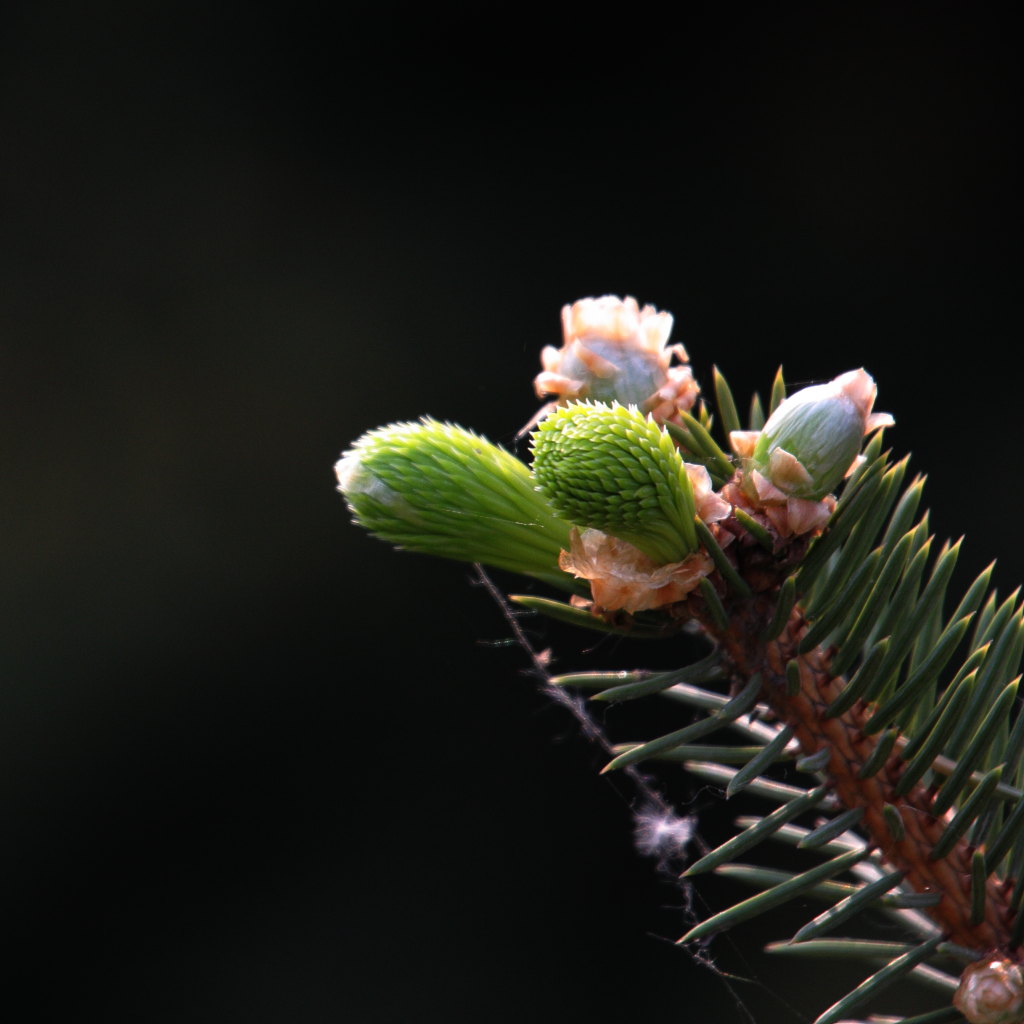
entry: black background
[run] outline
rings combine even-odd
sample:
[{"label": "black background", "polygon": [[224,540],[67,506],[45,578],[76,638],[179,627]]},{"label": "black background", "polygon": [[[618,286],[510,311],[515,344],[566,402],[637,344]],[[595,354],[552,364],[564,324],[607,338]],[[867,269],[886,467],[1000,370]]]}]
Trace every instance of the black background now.
[{"label": "black background", "polygon": [[[7,5],[0,19],[0,415],[3,419],[0,919],[15,952],[4,959],[4,1002],[29,997],[18,1019],[163,1022],[672,1021],[808,1021],[838,994],[846,969],[767,960],[757,948],[816,911],[801,904],[712,948],[737,993],[671,945],[685,927],[677,891],[630,847],[630,792],[596,773],[603,759],[533,686],[498,610],[461,566],[395,553],[350,525],[331,473],[337,454],[368,427],[426,413],[471,426],[506,445],[535,408],[531,385],[541,345],[560,342],[559,306],[584,295],[629,294],[671,311],[701,379],[718,363],[741,395],[768,386],[780,360],[792,384],[820,380],[862,364],[879,380],[879,407],[897,416],[892,440],[926,472],[939,536],[969,534],[964,574],[997,556],[1004,591],[1024,575],[1018,546],[1021,216],[1018,34],[982,4],[778,6],[752,14],[720,4],[668,13],[491,6],[292,5],[209,12],[203,4],[41,4]],[[603,643],[531,623],[533,641],[554,646],[560,669],[672,663],[679,651]],[[721,836],[733,811],[667,773],[664,786],[701,812],[702,832]],[[710,907],[738,894],[711,879],[698,892]],[[664,723],[609,717],[618,738]]]}]

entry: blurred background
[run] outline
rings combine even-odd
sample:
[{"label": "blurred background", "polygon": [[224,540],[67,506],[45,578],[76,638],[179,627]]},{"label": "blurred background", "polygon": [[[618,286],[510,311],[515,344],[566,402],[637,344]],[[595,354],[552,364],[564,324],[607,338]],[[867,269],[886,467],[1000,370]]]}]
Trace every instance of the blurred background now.
[{"label": "blurred background", "polygon": [[[463,567],[395,553],[350,525],[331,470],[337,455],[368,427],[425,414],[458,422],[507,445],[536,408],[531,385],[543,344],[560,344],[559,307],[584,295],[629,294],[673,313],[700,380],[719,364],[741,396],[768,389],[779,361],[795,385],[864,365],[879,381],[879,408],[896,415],[893,443],[927,473],[939,536],[967,534],[964,580],[997,555],[1003,592],[1024,578],[1012,446],[1019,440],[1021,261],[1019,36],[982,4],[766,6],[758,14],[710,4],[658,16],[635,8],[612,15],[499,3],[487,7],[296,3],[235,10],[190,3],[72,4],[8,4],[0,20],[0,365],[3,682],[0,688],[0,913],[15,952],[4,960],[6,998],[30,997],[18,1019],[174,1022],[637,1021],[807,1022],[836,996],[841,972],[765,958],[758,948],[818,911],[799,904],[712,947],[727,982],[672,945],[685,928],[679,891],[631,847],[631,792],[597,772],[604,759],[536,688],[498,610]],[[673,665],[681,651],[595,640],[531,621],[531,640],[554,651],[558,669]],[[722,838],[735,811],[666,770],[664,789],[697,815],[707,839]],[[665,724],[621,715],[605,722],[620,740]],[[700,883],[698,912],[739,894],[714,880]]]}]

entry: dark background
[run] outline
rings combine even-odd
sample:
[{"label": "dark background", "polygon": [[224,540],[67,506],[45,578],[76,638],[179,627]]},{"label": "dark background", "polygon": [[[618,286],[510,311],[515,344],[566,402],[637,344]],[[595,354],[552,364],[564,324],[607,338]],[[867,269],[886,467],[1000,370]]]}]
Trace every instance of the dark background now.
[{"label": "dark background", "polygon": [[[462,567],[394,553],[352,526],[334,487],[332,462],[365,428],[426,413],[474,427],[506,445],[533,410],[539,347],[560,341],[559,306],[584,295],[629,294],[669,310],[704,382],[717,362],[742,396],[767,387],[780,360],[796,384],[866,365],[898,425],[891,438],[926,472],[939,535],[968,533],[965,574],[998,553],[1004,591],[1024,575],[1017,541],[1021,287],[1019,37],[1007,20],[976,4],[782,6],[756,14],[716,4],[667,15],[631,8],[603,14],[497,3],[482,8],[304,3],[210,13],[200,4],[6,4],[0,20],[0,359],[3,681],[0,691],[0,920],[15,949],[4,961],[4,1002],[30,997],[18,1019],[171,1022],[638,1021],[749,1020],[722,982],[671,945],[685,928],[677,891],[631,849],[629,789],[596,775],[603,759],[536,689],[497,609]],[[801,905],[712,948],[757,1023],[808,1021],[837,995],[837,970],[765,959],[757,948],[816,911]],[[536,623],[530,635],[566,668],[671,664],[679,651],[593,641]],[[665,787],[700,811],[703,833],[722,836],[732,812],[667,772]],[[698,894],[711,907],[739,894],[709,880]],[[608,726],[624,739],[636,722],[612,716]]]}]

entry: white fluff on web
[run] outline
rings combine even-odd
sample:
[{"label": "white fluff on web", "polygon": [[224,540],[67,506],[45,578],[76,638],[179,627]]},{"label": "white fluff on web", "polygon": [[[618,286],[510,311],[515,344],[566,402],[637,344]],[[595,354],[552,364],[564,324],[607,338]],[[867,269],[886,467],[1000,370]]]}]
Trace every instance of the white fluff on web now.
[{"label": "white fluff on web", "polygon": [[[637,798],[637,806],[633,810],[635,846],[640,853],[655,858],[660,868],[677,875],[679,866],[685,862],[687,846],[695,835],[696,817],[677,815],[635,764],[623,768],[622,774],[629,779]],[[546,696],[570,711],[585,736],[611,756],[613,748],[603,729],[590,713],[587,702],[582,696],[552,684],[548,668],[550,652],[535,650],[523,631],[516,614],[480,565],[476,565],[477,578],[502,610],[518,644],[531,659],[533,672]]]},{"label": "white fluff on web", "polygon": [[661,806],[649,805],[635,812],[634,817],[634,840],[637,850],[642,854],[656,858],[661,863],[676,861],[684,858],[686,848],[694,836],[695,822],[692,816],[678,816]]},{"label": "white fluff on web", "polygon": [[[634,826],[634,841],[638,852],[656,858],[658,870],[670,876],[683,899],[679,909],[687,923],[696,924],[693,887],[689,880],[679,877],[679,868],[686,863],[688,844],[692,841],[703,846],[696,830],[697,816],[678,816],[635,764],[629,765],[620,772],[631,783],[637,802],[632,811]],[[527,637],[514,610],[480,565],[475,565],[476,580],[490,595],[502,612],[518,645],[530,659],[533,676],[548,697],[568,710],[579,724],[585,736],[609,754],[613,753],[612,746],[600,725],[591,715],[584,698],[552,684],[548,668],[550,652],[536,650]],[[691,958],[720,978],[734,1000],[737,1012],[750,1024],[756,1024],[755,1018],[730,982],[730,976],[718,968],[707,949],[707,939],[686,950]]]}]

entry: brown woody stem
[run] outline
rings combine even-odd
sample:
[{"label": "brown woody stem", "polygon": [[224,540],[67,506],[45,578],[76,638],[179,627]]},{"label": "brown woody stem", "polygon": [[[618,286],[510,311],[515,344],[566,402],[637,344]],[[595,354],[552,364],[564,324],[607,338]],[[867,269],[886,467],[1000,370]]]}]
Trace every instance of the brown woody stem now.
[{"label": "brown woody stem", "polygon": [[[920,893],[942,893],[941,902],[925,910],[952,943],[980,951],[1001,950],[1009,954],[1014,916],[1011,906],[1013,883],[991,875],[986,882],[985,914],[980,923],[971,921],[971,861],[974,850],[966,836],[957,841],[946,855],[932,860],[933,849],[954,814],[951,810],[937,815],[933,809],[935,790],[918,783],[898,797],[895,790],[904,766],[898,743],[879,770],[862,779],[862,769],[876,751],[881,737],[865,733],[863,727],[873,708],[860,700],[840,716],[827,717],[826,710],[847,683],[829,671],[834,650],[818,646],[800,655],[798,648],[809,627],[802,607],[796,604],[780,634],[766,644],[762,639],[777,602],[778,586],[767,586],[769,575],[763,551],[738,543],[732,552],[746,578],[759,577],[762,586],[752,598],[728,601],[728,626],[724,630],[691,601],[690,608],[727,657],[736,680],[748,680],[759,672],[763,682],[762,697],[780,721],[791,727],[805,757],[828,749],[828,763],[825,771],[836,797],[845,808],[864,808],[861,827],[886,864],[906,872],[905,884]],[[886,804],[896,809],[902,823],[902,836],[896,839],[885,815]],[[795,693],[787,692],[787,664],[795,660],[799,670],[799,690]],[[752,557],[759,563],[748,568],[741,563]]]}]

